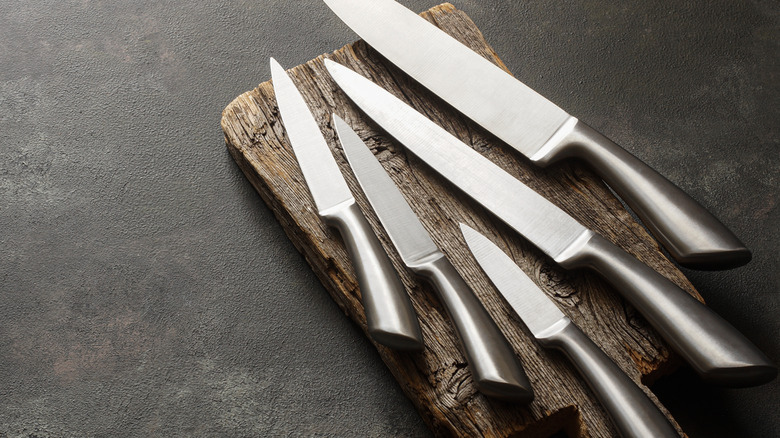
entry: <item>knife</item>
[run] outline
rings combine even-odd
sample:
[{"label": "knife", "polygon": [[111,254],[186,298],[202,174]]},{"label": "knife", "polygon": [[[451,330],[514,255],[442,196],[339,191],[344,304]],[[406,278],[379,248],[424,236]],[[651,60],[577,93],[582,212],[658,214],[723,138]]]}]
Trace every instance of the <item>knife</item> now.
[{"label": "knife", "polygon": [[517,231],[565,269],[585,267],[595,270],[613,285],[660,333],[683,358],[707,381],[728,386],[748,386],[764,383],[776,377],[777,369],[761,351],[721,317],[666,278],[596,233],[582,225],[562,210],[526,186],[489,160],[410,107],[376,84],[346,67],[327,59],[325,64],[332,77],[341,88],[363,111],[392,136],[441,175]]},{"label": "knife", "polygon": [[544,346],[561,350],[575,366],[607,411],[622,437],[678,437],[679,435],[658,408],[634,382],[566,316],[559,309],[508,256],[491,241],[477,231],[461,223],[461,231],[470,250],[491,281],[539,342]]},{"label": "knife", "polygon": [[356,203],[320,130],[301,95],[280,64],[271,58],[271,67],[274,90],[279,111],[292,147],[320,217],[327,224],[337,229],[342,237],[355,269],[364,306],[369,334],[376,342],[391,348],[403,350],[422,350],[423,344],[420,327],[408,296],[387,255]]},{"label": "knife", "polygon": [[383,167],[357,135],[344,121],[334,114],[334,125],[348,161],[360,185],[404,263],[412,272],[428,281],[433,285],[453,324],[462,346],[477,389],[485,395],[506,401],[529,402],[533,399],[533,393],[529,382],[513,350],[478,299],[436,245]]},{"label": "knife", "polygon": [[681,265],[699,269],[722,269],[743,265],[751,259],[751,253],[737,237],[709,212],[680,189],[648,166],[592,128],[570,115],[553,103],[421,17],[392,0],[324,0],[327,5],[356,33],[395,65],[438,96],[537,164],[544,166],[563,158],[575,157],[585,160],[634,211],[652,233]]}]

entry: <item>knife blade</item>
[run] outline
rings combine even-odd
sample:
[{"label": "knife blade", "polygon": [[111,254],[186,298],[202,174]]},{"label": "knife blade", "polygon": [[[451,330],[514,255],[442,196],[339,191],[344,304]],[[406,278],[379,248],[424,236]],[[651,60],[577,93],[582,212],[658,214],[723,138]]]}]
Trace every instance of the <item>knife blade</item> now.
[{"label": "knife blade", "polygon": [[438,173],[522,235],[565,269],[588,268],[600,274],[615,287],[704,379],[713,383],[732,386],[750,386],[767,382],[776,376],[778,370],[761,351],[725,320],[669,280],[593,231],[586,228],[562,210],[526,186],[489,160],[410,107],[376,84],[346,67],[327,59],[325,65],[334,80],[353,102],[394,138]]},{"label": "knife blade", "polygon": [[636,384],[560,310],[508,256],[489,239],[472,228],[461,223],[460,228],[468,247],[495,287],[530,330],[533,336],[545,347],[561,350],[575,366],[607,411],[622,437],[678,437],[679,435],[658,408]]},{"label": "knife blade", "polygon": [[735,235],[708,211],[679,188],[638,159],[610,140],[429,22],[393,0],[324,0],[340,19],[376,50],[410,76],[451,105],[537,164],[543,166],[564,158],[576,157],[585,160],[632,209],[652,233],[681,265],[701,269],[723,269],[743,265],[750,261],[751,253]]},{"label": "knife blade", "polygon": [[406,266],[413,272],[432,284],[453,323],[478,390],[488,396],[508,401],[529,403],[533,398],[533,393],[526,375],[512,349],[492,319],[473,292],[433,241],[414,212],[380,163],[353,130],[340,118],[334,114],[334,125],[350,166],[366,196]]},{"label": "knife blade", "polygon": [[271,58],[270,62],[275,95],[281,118],[318,213],[325,223],[337,229],[342,237],[355,269],[365,310],[368,330],[371,337],[377,342],[391,348],[403,350],[421,350],[423,346],[421,330],[409,298],[388,257],[359,208],[341,173],[319,128],[303,98],[280,64]]}]

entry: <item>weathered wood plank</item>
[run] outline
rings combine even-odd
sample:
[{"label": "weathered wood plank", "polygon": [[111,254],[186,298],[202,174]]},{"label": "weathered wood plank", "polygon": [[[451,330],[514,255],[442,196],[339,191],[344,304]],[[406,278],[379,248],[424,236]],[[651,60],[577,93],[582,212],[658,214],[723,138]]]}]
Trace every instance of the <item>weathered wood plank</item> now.
[{"label": "weathered wood plank", "polygon": [[[355,196],[382,241],[409,292],[421,323],[426,349],[420,354],[399,353],[377,345],[379,354],[433,431],[440,436],[503,436],[544,437],[564,428],[570,436],[608,437],[616,434],[608,419],[576,372],[559,353],[542,350],[493,288],[466,249],[458,229],[458,222],[465,222],[497,241],[542,288],[554,297],[561,309],[636,381],[646,383],[675,367],[676,359],[654,330],[600,278],[587,272],[562,270],[526,241],[436,175],[426,165],[404,151],[353,106],[326,73],[320,57],[289,71],[316,118]],[[536,398],[528,407],[493,401],[476,392],[450,323],[429,286],[408,275],[360,190],[340,150],[330,121],[333,111],[343,117],[372,148],[437,243],[480,298],[519,355],[535,388]],[[656,243],[619,203],[601,181],[587,169],[571,162],[544,169],[537,168],[415,83],[362,42],[356,42],[326,56],[359,71],[398,96],[582,222],[630,252],[700,299],[692,285],[661,253]],[[365,331],[365,319],[354,272],[339,236],[320,222],[280,121],[270,81],[236,98],[223,112],[222,124],[228,149],[251,183],[273,211],[298,250],[302,252],[335,301]],[[502,68],[506,68],[466,14],[445,3],[422,15]]]}]

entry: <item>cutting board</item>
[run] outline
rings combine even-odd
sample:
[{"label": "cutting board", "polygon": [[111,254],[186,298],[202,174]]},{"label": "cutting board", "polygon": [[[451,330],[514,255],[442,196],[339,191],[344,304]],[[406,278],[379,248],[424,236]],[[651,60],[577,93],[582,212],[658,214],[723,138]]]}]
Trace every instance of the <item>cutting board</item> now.
[{"label": "cutting board", "polygon": [[[654,329],[601,278],[586,271],[565,271],[489,213],[470,200],[396,143],[356,108],[330,78],[322,63],[324,56],[342,63],[375,81],[480,152],[583,223],[642,260],[697,298],[702,299],[681,272],[663,255],[655,241],[590,170],[573,161],[542,170],[419,86],[360,40],[288,71],[313,113],[356,199],[393,261],[418,313],[426,346],[422,353],[400,353],[375,344],[380,356],[431,429],[438,436],[495,436],[546,437],[562,429],[570,436],[610,437],[617,435],[607,416],[572,366],[558,352],[543,350],[487,279],[466,248],[457,226],[462,221],[493,239],[556,301],[557,305],[657,402],[645,386],[680,363]],[[367,202],[345,160],[330,120],[334,112],[346,120],[373,150],[434,239],[485,306],[516,351],[534,387],[536,398],[529,406],[491,400],[476,391],[452,326],[430,286],[409,275]],[[340,308],[366,333],[366,322],[355,274],[339,234],[321,223],[290,146],[276,104],[270,80],[241,95],[224,109],[221,123],[229,151]],[[445,3],[421,15],[499,66],[507,69],[466,14]]]}]

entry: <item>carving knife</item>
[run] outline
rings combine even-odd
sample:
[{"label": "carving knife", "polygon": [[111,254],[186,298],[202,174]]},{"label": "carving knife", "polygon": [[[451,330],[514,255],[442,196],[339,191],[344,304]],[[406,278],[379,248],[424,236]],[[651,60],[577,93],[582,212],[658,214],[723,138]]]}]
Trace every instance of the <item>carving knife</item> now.
[{"label": "carving knife", "polygon": [[641,219],[652,233],[681,265],[701,269],[723,269],[743,265],[751,259],[751,253],[734,234],[709,212],[680,189],[641,161],[599,133],[421,17],[392,0],[324,0],[327,5],[356,33],[395,65],[441,98],[537,164],[543,166],[563,158],[576,157],[587,161]]},{"label": "carving knife", "polygon": [[535,337],[543,346],[559,349],[570,359],[607,411],[622,437],[678,437],[679,435],[658,408],[636,384],[564,314],[559,309],[507,255],[486,237],[464,224],[459,225],[469,248],[491,281]]},{"label": "carving knife", "polygon": [[320,217],[327,224],[337,229],[341,235],[353,262],[361,292],[369,333],[375,341],[391,348],[406,350],[421,350],[423,346],[419,324],[409,298],[386,253],[356,203],[319,128],[297,88],[281,66],[271,57],[272,79],[279,111],[292,147]]},{"label": "carving knife", "polygon": [[399,142],[441,175],[514,229],[563,267],[568,269],[584,267],[595,270],[613,285],[660,333],[683,358],[707,381],[728,386],[749,386],[767,382],[776,376],[778,370],[765,355],[732,326],[714,312],[666,278],[593,231],[586,228],[562,210],[526,186],[489,160],[376,84],[346,67],[327,59],[325,64],[332,77],[345,93],[372,119]]},{"label": "carving knife", "polygon": [[478,390],[487,396],[508,401],[529,402],[534,398],[531,386],[513,350],[478,299],[436,245],[380,163],[357,135],[344,121],[334,114],[334,124],[347,159],[359,183],[406,266],[413,272],[431,283],[437,291],[440,299],[452,321],[462,345],[469,367]]}]

